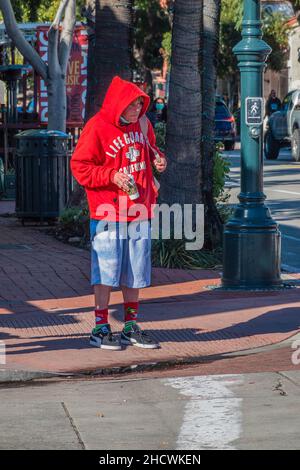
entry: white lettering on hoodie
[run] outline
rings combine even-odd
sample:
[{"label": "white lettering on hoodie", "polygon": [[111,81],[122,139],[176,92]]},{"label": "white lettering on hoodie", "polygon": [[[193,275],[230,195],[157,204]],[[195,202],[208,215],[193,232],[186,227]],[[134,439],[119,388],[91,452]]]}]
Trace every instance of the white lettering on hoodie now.
[{"label": "white lettering on hoodie", "polygon": [[145,142],[144,137],[142,132],[130,132],[128,136],[128,133],[124,133],[123,135],[119,136],[112,140],[112,144],[109,145],[109,147],[112,151],[113,152],[106,151],[106,155],[112,158],[115,158],[119,151],[120,150],[126,146],[132,144],[137,143],[141,143],[143,146]]},{"label": "white lettering on hoodie", "polygon": [[140,162],[138,162],[125,167],[120,168],[119,171],[125,174],[130,174],[134,172],[138,172],[146,169],[146,162],[144,161]]}]

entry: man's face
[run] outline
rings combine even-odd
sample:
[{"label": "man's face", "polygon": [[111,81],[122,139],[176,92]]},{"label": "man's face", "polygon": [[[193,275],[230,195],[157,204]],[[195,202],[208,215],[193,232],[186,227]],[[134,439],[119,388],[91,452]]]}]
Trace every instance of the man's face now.
[{"label": "man's face", "polygon": [[139,118],[143,105],[143,101],[144,101],[142,97],[139,97],[128,106],[125,110],[122,115],[128,122],[133,123],[137,122]]},{"label": "man's face", "polygon": [[276,93],[273,89],[271,92],[271,97],[274,98],[276,97]]}]

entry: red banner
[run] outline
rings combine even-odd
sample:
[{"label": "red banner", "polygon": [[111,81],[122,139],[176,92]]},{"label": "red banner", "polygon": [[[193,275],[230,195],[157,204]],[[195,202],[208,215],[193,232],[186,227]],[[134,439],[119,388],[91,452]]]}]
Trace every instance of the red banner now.
[{"label": "red banner", "polygon": [[[81,26],[76,26],[74,33],[73,41],[68,65],[66,81],[67,101],[67,126],[80,127],[83,125],[87,84],[87,63],[88,43],[87,32],[85,28]],[[48,122],[48,106],[47,89],[44,80],[40,79],[38,85],[38,109],[40,121],[44,123]],[[42,26],[37,28],[37,50],[42,59],[47,62],[48,56],[48,27]]]}]

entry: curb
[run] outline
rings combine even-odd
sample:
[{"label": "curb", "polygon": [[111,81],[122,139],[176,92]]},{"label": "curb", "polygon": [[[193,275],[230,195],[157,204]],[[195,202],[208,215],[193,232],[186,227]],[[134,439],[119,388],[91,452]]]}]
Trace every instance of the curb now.
[{"label": "curb", "polygon": [[156,362],[149,362],[131,365],[108,367],[96,369],[62,373],[58,372],[54,372],[8,369],[0,369],[0,386],[6,384],[31,383],[40,381],[44,379],[78,379],[104,377],[122,375],[139,372],[145,372],[169,369],[177,367],[199,364],[206,364],[218,360],[257,354],[283,348],[290,345],[295,341],[300,339],[300,332],[279,343],[269,345],[265,346],[237,351],[229,353],[215,354],[207,356],[195,356],[187,358],[164,360]]},{"label": "curb", "polygon": [[23,370],[0,370],[0,386],[5,384],[35,382],[45,379],[80,379],[123,375],[135,372],[146,372],[171,368],[178,366],[182,366],[205,363],[224,358],[224,355],[212,355],[210,356],[196,356],[188,358],[178,359],[173,359],[155,362],[143,363],[131,365],[115,366],[89,370],[81,370],[74,372],[65,373]]},{"label": "curb", "polygon": [[58,377],[70,377],[71,374],[60,373],[54,372],[38,371],[11,369],[0,369],[0,384],[11,383],[20,383],[43,379]]}]

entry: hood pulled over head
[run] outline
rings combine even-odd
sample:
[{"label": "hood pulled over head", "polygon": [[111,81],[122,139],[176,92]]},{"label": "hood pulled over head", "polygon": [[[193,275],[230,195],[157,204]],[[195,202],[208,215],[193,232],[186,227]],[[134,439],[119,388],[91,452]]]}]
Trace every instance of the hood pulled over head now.
[{"label": "hood pulled over head", "polygon": [[115,76],[110,85],[105,96],[100,112],[101,117],[106,121],[107,121],[118,127],[120,126],[120,117],[128,106],[139,97],[144,98],[143,106],[139,117],[142,117],[146,112],[150,103],[150,97],[145,93],[135,84],[122,79],[118,76]]}]

